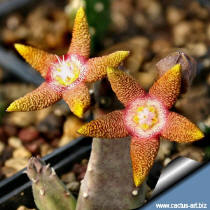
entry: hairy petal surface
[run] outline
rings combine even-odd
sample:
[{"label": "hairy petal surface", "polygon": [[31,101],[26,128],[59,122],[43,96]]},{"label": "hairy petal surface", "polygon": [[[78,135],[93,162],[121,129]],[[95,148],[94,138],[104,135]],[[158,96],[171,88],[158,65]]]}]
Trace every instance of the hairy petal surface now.
[{"label": "hairy petal surface", "polygon": [[179,64],[177,64],[170,70],[165,73],[161,78],[156,81],[150,89],[149,92],[150,96],[154,97],[161,101],[165,106],[165,107],[169,109],[172,107],[176,100],[180,92],[181,80],[181,65]]},{"label": "hairy petal surface", "polygon": [[7,111],[11,112],[14,111],[33,111],[42,109],[47,107],[53,104],[58,101],[62,97],[61,93],[60,93],[52,88],[50,85],[45,82],[38,87],[38,88],[22,97],[21,98],[16,100],[12,103],[10,105],[7,109]]},{"label": "hairy petal surface", "polygon": [[114,67],[112,68],[118,67],[121,62],[129,55],[129,51],[116,51],[118,52],[111,53],[111,54],[100,57],[93,58],[88,60],[88,72],[86,80],[86,82],[93,82],[98,80],[106,76],[107,72],[107,67]]},{"label": "hairy petal surface", "polygon": [[198,127],[183,116],[178,114],[174,112],[170,112],[168,115],[167,120],[167,122],[164,128],[161,132],[161,136],[169,140],[178,142],[183,143],[192,142],[200,139],[204,137],[204,135]]},{"label": "hairy petal surface", "polygon": [[44,51],[28,46],[27,46],[20,44],[15,44],[15,47],[16,49],[23,58],[35,69],[41,74],[41,76],[45,78],[49,69],[49,68],[56,60],[56,56],[52,54],[50,54]]},{"label": "hairy petal surface", "polygon": [[135,100],[137,98],[141,98],[145,96],[146,94],[144,90],[141,87],[136,80],[124,72],[123,71],[111,68],[108,68],[107,71],[107,75],[110,82],[113,90],[116,94],[118,99],[126,106],[127,105],[131,102]]},{"label": "hairy petal surface", "polygon": [[98,119],[92,121],[86,124],[79,129],[78,132],[79,133],[83,135],[100,138],[120,138],[125,137],[129,135],[124,125],[123,120],[123,111],[117,110],[119,111],[114,111],[106,115],[105,115]]},{"label": "hairy petal surface", "polygon": [[71,111],[76,115],[81,118],[82,117],[83,117],[84,112],[89,108],[90,104],[90,96],[89,91],[87,87],[84,83],[80,83],[82,84],[77,85],[74,87],[63,92],[63,98],[67,104],[68,104]]},{"label": "hairy petal surface", "polygon": [[86,58],[88,58],[90,53],[90,36],[88,28],[88,24],[86,16],[83,8],[80,8],[77,12],[74,23],[73,31],[72,35],[72,39],[68,53],[77,54],[78,54],[85,57]]},{"label": "hairy petal surface", "polygon": [[133,170],[133,174],[134,182],[137,187],[140,186],[149,172],[153,164],[159,148],[159,140],[155,138],[147,139],[142,139],[134,138],[134,136],[131,140],[130,152],[131,156]]}]

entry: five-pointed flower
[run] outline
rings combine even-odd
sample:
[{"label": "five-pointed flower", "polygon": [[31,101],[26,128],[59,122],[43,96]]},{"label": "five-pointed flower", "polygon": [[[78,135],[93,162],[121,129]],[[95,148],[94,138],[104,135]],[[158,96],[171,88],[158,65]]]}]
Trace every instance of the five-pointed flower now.
[{"label": "five-pointed flower", "polygon": [[169,110],[175,102],[180,91],[181,77],[181,68],[180,64],[177,64],[153,84],[148,93],[146,93],[134,79],[122,71],[109,68],[107,74],[113,90],[116,94],[118,98],[124,105],[126,109],[114,111],[100,118],[90,122],[81,127],[78,131],[81,134],[101,138],[119,138],[128,136],[132,136],[130,149],[133,171],[133,176],[135,185],[138,186],[142,183],[153,164],[159,148],[159,137],[162,136],[163,138],[178,142],[192,142],[201,139],[203,135],[199,128],[183,116]]},{"label": "five-pointed flower", "polygon": [[67,103],[73,113],[79,117],[82,117],[84,112],[87,110],[90,104],[90,97],[86,83],[98,80],[106,76],[106,69],[108,66],[112,67],[116,67],[128,56],[129,52],[127,51],[120,51],[104,56],[89,59],[90,49],[90,35],[88,29],[88,24],[84,10],[81,7],[77,12],[73,29],[72,40],[67,55],[59,56],[45,52],[41,50],[20,44],[14,44],[17,50],[25,59],[34,68],[47,80],[32,92],[27,94],[23,97],[15,101],[8,107],[7,111],[32,111],[42,109],[47,107],[59,100],[63,98]]}]

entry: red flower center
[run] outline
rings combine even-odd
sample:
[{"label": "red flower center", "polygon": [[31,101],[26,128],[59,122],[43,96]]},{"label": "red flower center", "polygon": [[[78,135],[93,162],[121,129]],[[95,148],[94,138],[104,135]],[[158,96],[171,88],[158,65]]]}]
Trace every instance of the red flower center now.
[{"label": "red flower center", "polygon": [[80,56],[73,54],[69,54],[71,55],[66,55],[62,57],[57,57],[57,62],[52,64],[52,65],[48,73],[47,80],[52,84],[58,87],[63,88],[74,86],[79,82],[83,81],[86,73],[86,63],[85,59],[81,56]]}]

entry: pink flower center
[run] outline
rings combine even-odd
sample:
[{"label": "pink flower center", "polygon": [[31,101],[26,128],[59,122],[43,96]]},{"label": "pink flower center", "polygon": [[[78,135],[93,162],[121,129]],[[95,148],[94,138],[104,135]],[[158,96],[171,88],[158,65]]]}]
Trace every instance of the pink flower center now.
[{"label": "pink flower center", "polygon": [[86,70],[86,67],[84,59],[82,57],[75,55],[68,55],[64,56],[62,58],[57,56],[57,62],[52,64],[52,68],[50,70],[50,82],[57,86],[62,87],[68,87],[75,83],[76,81],[80,81],[84,79],[84,75]]},{"label": "pink flower center", "polygon": [[164,127],[166,120],[167,111],[161,103],[155,99],[149,97],[143,99],[141,98],[137,99],[130,104],[125,111],[124,120],[126,127],[133,137],[134,136],[135,136],[139,138],[150,138],[159,134],[163,127]]},{"label": "pink flower center", "polygon": [[139,106],[137,110],[136,115],[134,115],[133,120],[139,127],[145,131],[153,127],[158,121],[158,114],[156,108],[153,106]]}]

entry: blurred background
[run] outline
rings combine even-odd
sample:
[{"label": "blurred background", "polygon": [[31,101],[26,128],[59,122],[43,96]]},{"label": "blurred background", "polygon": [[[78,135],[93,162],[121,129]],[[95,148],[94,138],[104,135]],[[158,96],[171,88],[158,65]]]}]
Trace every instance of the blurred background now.
[{"label": "blurred background", "polygon": [[[92,37],[91,48],[91,56],[103,55],[118,50],[130,50],[131,54],[125,63],[125,70],[136,78],[145,89],[149,88],[158,76],[155,63],[168,54],[177,50],[183,50],[197,60],[197,74],[192,86],[185,94],[181,95],[175,106],[176,111],[184,115],[194,122],[205,132],[206,136],[204,140],[191,144],[178,144],[162,140],[160,149],[152,177],[159,173],[162,167],[167,165],[171,160],[179,156],[185,156],[201,162],[210,160],[210,144],[208,140],[210,129],[210,38],[210,0],[182,0],[178,1],[172,0],[64,0],[0,0],[0,180],[5,179],[26,166],[28,158],[32,155],[45,156],[55,149],[64,145],[78,137],[76,131],[87,119],[81,120],[71,114],[66,104],[62,102],[40,111],[24,113],[5,113],[5,109],[11,102],[36,88],[42,81],[41,77],[27,64],[23,60],[14,49],[14,43],[21,43],[33,46],[58,55],[65,54],[69,46],[74,19],[77,9],[81,6],[85,7]],[[80,181],[84,176],[88,160],[88,158],[75,165],[71,172],[63,176],[64,182],[70,184],[70,189],[78,193]],[[100,109],[112,109],[115,105],[116,99],[113,99],[106,81],[103,81],[99,84],[103,92],[97,94],[95,102]],[[154,188],[152,178],[148,187]]]}]

